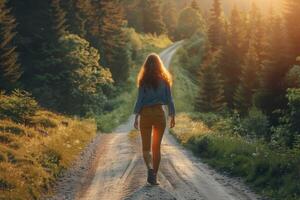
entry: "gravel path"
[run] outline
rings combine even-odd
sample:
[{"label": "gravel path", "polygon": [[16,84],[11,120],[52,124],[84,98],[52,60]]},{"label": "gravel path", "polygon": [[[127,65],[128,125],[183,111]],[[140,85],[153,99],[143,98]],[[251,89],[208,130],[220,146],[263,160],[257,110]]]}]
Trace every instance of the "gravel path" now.
[{"label": "gravel path", "polygon": [[[182,147],[166,129],[162,143],[162,156],[158,176],[159,186],[152,186],[146,183],[147,170],[142,158],[141,139],[139,133],[133,134],[127,134],[132,130],[134,117],[132,115],[127,122],[121,125],[112,133],[98,135],[82,154],[73,168],[66,172],[64,176],[59,180],[56,189],[56,196],[45,199],[50,200],[119,200],[123,199],[130,200],[204,200],[251,200],[262,199],[252,192],[239,180],[227,177],[218,173],[203,163],[189,151]],[[166,66],[169,66],[172,57],[181,43],[179,42],[171,46],[160,54]]]}]

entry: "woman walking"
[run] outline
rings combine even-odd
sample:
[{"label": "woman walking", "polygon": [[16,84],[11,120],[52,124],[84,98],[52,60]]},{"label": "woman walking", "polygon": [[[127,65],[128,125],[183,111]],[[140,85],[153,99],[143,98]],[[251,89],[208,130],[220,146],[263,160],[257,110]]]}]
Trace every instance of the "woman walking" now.
[{"label": "woman walking", "polygon": [[[137,81],[138,89],[138,95],[134,109],[135,118],[134,127],[140,130],[141,135],[143,156],[148,172],[147,182],[153,185],[158,185],[157,178],[157,174],[161,158],[161,154],[160,150],[162,138],[166,127],[166,120],[162,105],[168,105],[168,115],[170,118],[170,128],[175,127],[175,108],[172,96],[171,94],[172,78],[170,74],[163,64],[158,54],[152,53],[146,59],[138,75]],[[152,154],[150,149],[152,147]],[[152,145],[151,144],[152,139]]]}]

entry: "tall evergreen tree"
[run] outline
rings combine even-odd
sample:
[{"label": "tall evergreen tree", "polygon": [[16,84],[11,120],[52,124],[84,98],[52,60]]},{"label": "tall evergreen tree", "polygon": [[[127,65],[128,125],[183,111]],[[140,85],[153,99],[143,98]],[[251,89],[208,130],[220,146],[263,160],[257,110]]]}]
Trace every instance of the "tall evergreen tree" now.
[{"label": "tall evergreen tree", "polygon": [[52,57],[57,60],[60,56],[51,51],[57,46],[58,40],[63,34],[65,30],[64,21],[64,12],[60,7],[60,1],[54,0],[37,1],[33,0],[26,0],[22,1],[14,0],[10,0],[9,3],[13,9],[13,12],[19,24],[17,27],[18,35],[17,43],[20,54],[20,60],[25,73],[22,77],[22,82],[26,89],[30,90],[33,88],[38,86],[42,81],[39,76],[44,73],[51,72],[55,73],[55,67],[48,67],[44,63],[45,59]]},{"label": "tall evergreen tree", "polygon": [[234,106],[242,115],[247,114],[248,110],[252,105],[253,101],[252,100],[253,95],[255,91],[258,87],[258,70],[260,67],[259,60],[255,50],[254,45],[253,46],[250,42],[250,47],[244,61],[244,63],[242,67],[242,72],[237,90],[235,91],[234,98]]},{"label": "tall evergreen tree", "polygon": [[164,3],[163,8],[163,21],[166,26],[167,31],[169,36],[173,39],[175,35],[175,33],[177,22],[178,15],[177,14],[176,5],[174,1],[172,0]]},{"label": "tall evergreen tree", "polygon": [[244,33],[242,29],[242,20],[239,11],[235,5],[232,10],[229,22],[227,33],[227,40],[224,46],[221,60],[220,65],[220,69],[222,76],[224,80],[224,86],[226,101],[229,107],[233,109],[233,96],[236,89],[239,83],[239,79],[241,72],[241,66],[244,55],[242,48],[243,48]]},{"label": "tall evergreen tree", "polygon": [[[135,0],[133,1],[129,0],[127,1],[122,1],[122,5],[123,5],[125,11],[125,15],[128,22],[128,26],[134,28],[136,32],[140,32],[139,33],[143,32],[143,17],[142,19],[143,13],[143,8],[140,6],[142,5],[140,1],[141,0]],[[173,2],[172,0],[171,2]],[[137,17],[138,16],[140,17]]]},{"label": "tall evergreen tree", "polygon": [[189,38],[198,31],[201,32],[205,32],[204,21],[201,15],[201,14],[194,9],[190,7],[187,7],[181,11],[179,16],[177,25],[176,30],[176,39],[184,39]]},{"label": "tall evergreen tree", "polygon": [[295,59],[298,55],[299,57],[300,47],[300,28],[299,23],[300,11],[299,13],[300,7],[300,1],[296,0],[285,0],[285,15],[284,13],[285,20],[285,24],[288,35],[289,42],[290,48],[289,57],[290,62],[287,64],[291,64],[290,65],[295,63]]},{"label": "tall evergreen tree", "polygon": [[280,17],[271,16],[269,20],[270,27],[268,34],[269,36],[267,52],[268,52],[267,57],[263,63],[263,67],[260,76],[260,86],[256,94],[255,103],[258,107],[267,113],[273,123],[276,123],[277,118],[273,113],[274,110],[284,108],[286,104],[285,96],[287,87],[284,81],[285,74],[288,72],[289,68],[286,62],[287,54],[283,27],[281,21]]},{"label": "tall evergreen tree", "polygon": [[62,7],[63,5],[64,10],[66,10],[66,19],[68,26],[68,31],[72,32],[71,33],[79,35],[81,37],[85,37],[86,35],[86,17],[83,8],[86,8],[81,4],[84,4],[83,1],[77,0],[66,0],[62,2]]},{"label": "tall evergreen tree", "polygon": [[224,97],[223,83],[222,82],[221,77],[218,71],[218,67],[220,59],[220,50],[216,51],[210,52],[209,51],[203,63],[201,66],[199,76],[199,92],[196,99],[195,108],[196,111],[205,112],[219,112],[224,109],[226,105]]},{"label": "tall evergreen tree", "polygon": [[99,21],[99,39],[96,46],[100,51],[104,58],[101,64],[110,68],[113,78],[117,84],[121,83],[127,80],[129,75],[130,61],[131,63],[128,45],[128,40],[123,29],[126,25],[126,21],[124,19],[124,15],[123,10],[120,5],[117,1],[105,0],[101,0],[98,4],[99,12],[100,16]]},{"label": "tall evergreen tree", "polygon": [[191,5],[191,7],[200,13],[201,11],[200,7],[197,1],[198,0],[192,0]]},{"label": "tall evergreen tree", "polygon": [[4,89],[7,90],[11,89],[12,84],[16,82],[20,78],[21,74],[20,65],[18,61],[18,54],[14,45],[16,23],[15,20],[7,6],[5,0],[0,0],[0,89]]},{"label": "tall evergreen tree", "polygon": [[265,33],[266,30],[265,29],[266,27],[263,20],[260,9],[257,6],[254,2],[253,2],[249,15],[249,28],[247,38],[252,38],[252,41],[251,41],[254,47],[260,63],[264,62],[263,61],[266,57],[267,40],[267,36]]},{"label": "tall evergreen tree", "polygon": [[62,2],[63,8],[67,11],[66,20],[67,18],[68,29],[70,32],[76,34],[80,36],[88,39],[92,42],[91,40],[98,34],[99,30],[98,21],[99,16],[95,13],[97,13],[97,7],[92,4],[96,1],[86,0],[66,0]]},{"label": "tall evergreen tree", "polygon": [[66,35],[66,18],[65,20],[66,15],[65,11],[61,8],[60,2],[62,2],[59,0],[52,0],[51,5],[53,17],[54,22],[53,24],[53,28],[56,33],[58,39],[64,35],[65,33]]},{"label": "tall evergreen tree", "polygon": [[32,0],[27,0],[21,2],[13,0],[9,2],[14,6],[15,10],[14,11],[18,21],[20,21],[20,26],[18,26],[19,34],[19,47],[21,55],[21,60],[24,67],[24,75],[22,78],[22,84],[32,93],[42,106],[61,111],[67,111],[60,108],[59,102],[64,98],[66,100],[72,85],[68,84],[69,79],[64,71],[67,66],[71,68],[70,63],[66,64],[70,57],[66,57],[62,52],[63,47],[59,40],[66,35],[65,14],[61,7],[61,1],[59,0],[36,1]]},{"label": "tall evergreen tree", "polygon": [[214,0],[212,8],[210,10],[210,15],[208,33],[208,37],[212,48],[215,49],[220,48],[222,44],[223,45],[225,41],[224,36],[224,24],[223,13],[220,0]]},{"label": "tall evergreen tree", "polygon": [[146,33],[150,33],[159,35],[165,32],[166,30],[164,22],[163,24],[162,16],[160,8],[160,1],[156,0],[141,0],[141,5],[143,12],[143,24],[144,32]]}]

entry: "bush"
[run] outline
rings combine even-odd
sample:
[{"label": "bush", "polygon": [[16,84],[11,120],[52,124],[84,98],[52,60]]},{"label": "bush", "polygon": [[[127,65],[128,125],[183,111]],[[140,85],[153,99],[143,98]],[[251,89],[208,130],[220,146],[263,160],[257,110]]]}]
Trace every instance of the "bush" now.
[{"label": "bush", "polygon": [[300,86],[300,66],[296,65],[294,66],[290,69],[286,75],[285,80],[288,86],[292,88],[299,88]]},{"label": "bush", "polygon": [[25,91],[21,90],[14,90],[11,95],[5,95],[2,91],[0,94],[0,119],[3,119],[8,118],[16,122],[22,123],[23,122],[28,122],[32,116],[34,116],[39,107],[37,102],[31,97],[31,94]]},{"label": "bush", "polygon": [[296,89],[288,89],[287,92],[288,103],[290,114],[290,121],[292,130],[300,135],[300,89],[298,88]]},{"label": "bush", "polygon": [[46,117],[44,117],[38,116],[40,117],[35,117],[32,121],[35,125],[39,125],[45,128],[56,128],[58,126],[56,122],[53,120]]},{"label": "bush", "polygon": [[47,149],[46,151],[42,152],[41,156],[39,157],[39,161],[41,165],[45,168],[46,171],[53,173],[54,177],[55,176],[59,173],[61,169],[60,164],[60,160],[61,162],[62,157],[56,150],[52,149]]},{"label": "bush", "polygon": [[195,146],[194,149],[197,153],[204,157],[208,157],[210,156],[210,152],[209,149],[211,146],[211,142],[212,142],[208,136],[199,136],[201,137],[196,136],[192,136],[188,141],[188,144],[192,146]]},{"label": "bush", "polygon": [[286,96],[288,100],[288,110],[282,111],[281,112],[282,116],[279,121],[280,121],[280,125],[272,128],[273,133],[272,142],[273,145],[278,146],[282,145],[286,147],[291,148],[298,147],[300,144],[300,89],[289,89],[287,90],[287,94]]},{"label": "bush", "polygon": [[267,118],[261,111],[256,108],[251,108],[253,109],[250,109],[248,116],[243,119],[242,118],[241,125],[246,133],[246,135],[251,135],[249,136],[254,137],[263,138],[267,140],[265,141],[270,141],[270,135],[269,126],[269,122]]},{"label": "bush", "polygon": [[198,113],[193,113],[191,114],[191,118],[194,120],[200,120],[204,122],[204,124],[205,124],[209,127],[211,127],[219,121],[221,120],[221,117],[217,114],[210,112],[206,113],[196,112]]},{"label": "bush", "polygon": [[0,123],[0,132],[6,132],[16,135],[25,135],[25,131],[21,128],[17,126],[12,126]]},{"label": "bush", "polygon": [[188,7],[184,9],[183,9],[179,15],[178,21],[176,29],[176,38],[177,40],[189,38],[190,37],[197,32],[204,32],[205,30],[205,23],[202,17],[195,9]]},{"label": "bush", "polygon": [[0,190],[8,190],[14,188],[15,186],[7,181],[2,179],[0,179]]}]

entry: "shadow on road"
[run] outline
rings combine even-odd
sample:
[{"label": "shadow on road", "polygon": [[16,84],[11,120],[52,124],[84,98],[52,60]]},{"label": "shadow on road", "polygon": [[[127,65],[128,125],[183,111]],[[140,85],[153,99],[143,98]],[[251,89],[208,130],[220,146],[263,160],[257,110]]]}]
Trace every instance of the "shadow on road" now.
[{"label": "shadow on road", "polygon": [[158,199],[167,200],[176,200],[176,198],[174,196],[159,185],[155,186],[152,186],[148,184],[145,184],[145,185],[141,187],[136,190],[131,194],[127,195],[128,196],[124,199],[127,200],[154,200],[152,199],[160,200]]}]

